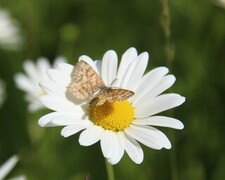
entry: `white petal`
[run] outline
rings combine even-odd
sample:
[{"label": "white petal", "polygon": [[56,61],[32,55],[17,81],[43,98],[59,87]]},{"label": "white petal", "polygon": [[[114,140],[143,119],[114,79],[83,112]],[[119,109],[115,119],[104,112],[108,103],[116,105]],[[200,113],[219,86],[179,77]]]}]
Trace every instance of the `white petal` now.
[{"label": "white petal", "polygon": [[[140,83],[144,83],[144,81],[149,82],[153,80],[159,76],[162,77],[166,75],[169,71],[169,69],[167,67],[161,66],[162,67],[158,67],[153,69],[147,73],[143,76],[141,81],[140,82]],[[147,80],[148,78],[152,78],[148,80]],[[154,77],[151,77],[152,76]]]},{"label": "white petal", "polygon": [[152,70],[143,76],[139,83],[135,91],[135,95],[131,98],[131,102],[133,102],[134,106],[137,104],[138,104],[139,100],[147,94],[162,80],[163,76],[167,74],[168,72],[168,68],[163,67],[159,67]]},{"label": "white petal", "polygon": [[58,70],[53,69],[49,69],[47,72],[48,75],[51,80],[64,87],[67,87],[68,85],[71,81],[71,77],[66,75],[67,74],[65,74]]},{"label": "white petal", "polygon": [[36,65],[30,60],[28,60],[24,62],[23,66],[25,71],[29,77],[35,81],[38,81],[40,79],[40,75],[38,71],[37,72],[37,68]]},{"label": "white petal", "polygon": [[101,76],[102,68],[102,61],[100,60],[95,60],[94,62],[96,67],[98,71],[99,72],[100,72],[101,77],[102,75]]},{"label": "white petal", "polygon": [[174,75],[168,75],[164,77],[163,77],[161,81],[154,87],[148,95],[148,97],[146,96],[144,97],[148,98],[152,97],[157,96],[162,93],[173,85],[176,79]]},{"label": "white petal", "polygon": [[166,135],[157,129],[156,128],[147,126],[148,127],[143,127],[149,130],[150,131],[152,131],[156,133],[158,138],[158,140],[163,148],[170,149],[171,148],[171,144],[169,140]]},{"label": "white petal", "polygon": [[61,56],[57,56],[59,57],[56,57],[53,63],[53,68],[57,68],[59,64],[64,63],[66,63],[67,59],[66,61],[65,57]]},{"label": "white petal", "polygon": [[38,90],[34,88],[37,86],[33,83],[35,82],[33,82],[24,75],[20,73],[16,74],[14,78],[17,86],[18,88],[25,91],[29,93],[34,93],[32,92],[36,91]]},{"label": "white petal", "polygon": [[121,159],[124,153],[124,147],[122,145],[122,141],[121,143],[119,136],[118,138],[118,133],[115,133],[116,136],[114,136],[115,139],[114,144],[111,144],[111,148],[115,149],[113,150],[114,152],[112,156],[113,157],[111,157],[107,159],[110,164],[114,165],[118,163]]},{"label": "white petal", "polygon": [[118,140],[117,140],[115,136],[116,136],[114,132],[107,130],[105,130],[102,135],[100,143],[103,154],[105,158],[109,158],[113,156],[115,150],[114,145],[115,144],[116,144]]},{"label": "white petal", "polygon": [[113,165],[117,164],[121,159],[124,153],[124,148],[121,147],[123,146],[118,146],[117,149],[116,153],[110,158],[107,159],[108,162]]},{"label": "white petal", "polygon": [[82,114],[66,113],[59,113],[59,114],[51,119],[51,123],[56,125],[59,126],[77,125],[79,126],[80,125],[91,125],[89,120],[86,120],[82,119]]},{"label": "white petal", "polygon": [[125,75],[122,81],[121,86],[122,87],[132,90],[136,90],[135,89],[138,84],[138,83],[143,75],[147,66],[149,56],[147,52],[143,52],[145,53],[140,54],[130,65],[127,70]]},{"label": "white petal", "polygon": [[138,106],[142,104],[142,102],[143,102],[147,99],[149,99],[155,96],[157,96],[162,93],[173,85],[176,79],[175,78],[173,75],[168,75],[164,77],[163,77],[157,85],[147,93],[144,93],[137,98],[135,99],[135,103],[133,103],[134,106]]},{"label": "white petal", "polygon": [[127,153],[132,160],[137,164],[140,164],[143,160],[144,157],[142,148],[141,147],[137,142],[137,141],[126,134],[122,133],[119,134],[120,139],[123,143],[124,148]]},{"label": "white petal", "polygon": [[55,117],[52,119],[52,123],[60,126],[65,126],[70,125],[81,126],[86,125],[87,127],[92,125],[93,124],[89,121],[91,120],[85,119],[81,119],[83,118],[79,115],[65,115],[63,116],[59,116]]},{"label": "white petal", "polygon": [[5,178],[14,167],[17,163],[19,159],[20,158],[16,155],[14,155],[8,159],[0,168],[0,178],[1,180]]},{"label": "white petal", "polygon": [[39,98],[40,102],[48,108],[55,111],[64,112],[78,113],[82,113],[82,110],[80,106],[79,105],[75,105],[75,104],[67,100],[61,98],[48,95],[45,95]]},{"label": "white petal", "polygon": [[125,128],[125,133],[129,135],[131,137],[135,139],[145,145],[151,148],[156,149],[158,150],[162,148],[161,142],[159,140],[158,134],[156,132],[148,130],[147,128],[139,127],[133,125],[126,129]]},{"label": "white petal", "polygon": [[50,65],[48,59],[47,59],[43,57],[39,58],[38,57],[37,64],[37,69],[39,73],[40,77],[38,78],[42,80],[42,79],[46,79],[47,77],[46,73],[49,68],[50,70]]},{"label": "white petal", "polygon": [[172,148],[171,147],[171,144],[169,140],[166,135],[157,129],[153,127],[145,126],[138,126],[138,127],[141,132],[146,131],[148,133],[153,134],[153,135],[157,140],[157,144],[158,142],[161,146],[162,147],[168,149]]},{"label": "white petal", "polygon": [[120,84],[129,66],[137,56],[137,52],[135,48],[131,47],[133,48],[129,48],[122,56],[122,57],[119,67],[117,75],[117,79],[119,80],[117,86],[120,86]]},{"label": "white petal", "polygon": [[34,112],[38,111],[39,109],[44,108],[44,105],[41,104],[38,100],[39,99],[33,99],[32,102],[30,102],[28,106],[28,110],[33,113]]},{"label": "white petal", "polygon": [[47,114],[43,116],[38,120],[38,124],[43,127],[47,127],[56,126],[58,125],[52,124],[52,122],[51,122],[53,118],[58,116],[59,115],[64,113],[54,112],[53,112],[48,114]]},{"label": "white petal", "polygon": [[38,99],[40,97],[38,96],[37,95],[33,93],[34,94],[28,93],[26,93],[25,96],[24,96],[26,101],[30,102],[34,102],[38,101],[40,103]]},{"label": "white petal", "polygon": [[94,144],[99,141],[104,130],[99,126],[93,126],[89,128],[84,131],[80,134],[79,141],[80,145],[86,146],[90,146],[90,145]]},{"label": "white petal", "polygon": [[110,50],[106,52],[103,57],[102,64],[102,74],[101,72],[102,78],[103,80],[106,85],[106,86],[110,86],[112,82],[116,77],[117,70],[117,66],[118,60],[116,52],[112,50]]},{"label": "white petal", "polygon": [[74,66],[70,65],[72,64],[63,63],[59,63],[57,66],[58,70],[59,70],[63,73],[68,76],[70,76],[73,70]]},{"label": "white petal", "polygon": [[87,126],[85,125],[76,126],[70,125],[72,126],[67,126],[62,129],[61,131],[61,135],[64,137],[68,137],[77,133],[82,130],[87,128]]},{"label": "white petal", "polygon": [[174,94],[170,93],[172,94],[164,94],[160,96],[148,99],[139,103],[139,106],[136,106],[135,111],[135,118],[144,118],[161,112],[178,106],[185,102],[185,98],[181,96],[178,94]]},{"label": "white petal", "polygon": [[98,74],[99,72],[93,60],[89,57],[85,55],[81,55],[83,56],[80,56],[78,61],[82,61],[80,60],[87,62]]},{"label": "white petal", "polygon": [[46,81],[42,81],[39,83],[41,88],[44,90],[47,95],[58,96],[64,98],[66,97],[66,88],[58,85],[58,84],[50,80],[44,80]]},{"label": "white petal", "polygon": [[135,119],[133,122],[133,124],[140,125],[150,125],[155,126],[168,127],[176,129],[183,129],[184,127],[183,123],[180,121],[174,118],[167,117],[163,116],[151,116],[153,117],[149,117],[142,119]]}]

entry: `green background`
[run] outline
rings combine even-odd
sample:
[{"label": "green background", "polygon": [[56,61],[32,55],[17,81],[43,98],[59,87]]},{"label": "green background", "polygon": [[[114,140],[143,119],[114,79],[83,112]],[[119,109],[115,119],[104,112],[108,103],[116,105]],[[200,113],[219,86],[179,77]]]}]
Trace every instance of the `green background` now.
[{"label": "green background", "polygon": [[[99,144],[89,147],[83,147],[78,144],[78,135],[66,138],[60,136],[60,128],[42,128],[38,126],[37,121],[47,110],[40,111],[34,114],[27,112],[27,103],[23,100],[24,93],[16,88],[13,79],[14,73],[23,71],[22,66],[23,61],[29,58],[35,60],[41,56],[47,57],[52,62],[57,55],[62,55],[66,57],[69,63],[74,64],[80,55],[86,54],[94,59],[101,59],[105,51],[109,49],[114,49],[120,58],[125,50],[132,46],[137,48],[138,52],[149,51],[150,57],[149,70],[158,66],[168,66],[166,55],[164,51],[165,41],[164,33],[160,23],[161,10],[159,1],[135,0],[128,1],[124,0],[69,0],[65,1],[59,0],[0,0],[0,7],[9,9],[13,17],[19,21],[24,39],[24,44],[20,51],[14,52],[0,49],[0,78],[6,82],[7,88],[7,99],[0,111],[0,164],[2,164],[13,154],[19,154],[21,158],[16,168],[10,173],[9,177],[25,173],[28,179],[37,180],[62,180],[66,179],[73,180],[82,179],[89,174],[91,180],[107,179],[104,161]],[[225,176],[225,129],[224,117],[225,85],[225,8],[215,6],[211,1],[199,0],[182,1],[178,0],[171,0],[169,3],[171,19],[171,41],[175,47],[175,56],[169,71],[176,76],[177,81],[170,91],[179,93],[187,98],[183,105],[173,110],[169,110],[166,114],[178,118],[184,123],[185,127],[182,131],[160,128],[168,136],[172,143],[172,149],[157,151],[143,146],[145,157],[142,165],[136,165],[126,156],[114,167],[116,179],[165,180],[222,180]]]}]

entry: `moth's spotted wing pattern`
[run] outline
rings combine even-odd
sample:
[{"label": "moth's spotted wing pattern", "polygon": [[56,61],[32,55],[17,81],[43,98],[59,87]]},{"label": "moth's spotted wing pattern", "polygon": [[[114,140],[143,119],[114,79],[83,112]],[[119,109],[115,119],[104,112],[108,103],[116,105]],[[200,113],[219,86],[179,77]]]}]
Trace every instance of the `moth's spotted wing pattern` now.
[{"label": "moth's spotted wing pattern", "polygon": [[93,100],[92,100],[90,104],[93,105],[99,106],[103,105],[106,101],[110,102],[121,101],[127,100],[129,98],[134,95],[134,92],[130,91],[131,90],[121,89],[115,89],[106,87],[102,89],[97,93],[97,94]]},{"label": "moth's spotted wing pattern", "polygon": [[106,87],[102,79],[98,74],[89,64],[84,61],[80,61],[75,65],[73,70],[72,73],[72,80],[68,87],[68,89],[75,97],[79,99],[84,99],[94,95],[93,94],[97,92],[97,93],[92,100],[90,104],[94,104],[97,106],[103,105],[106,101],[110,102],[121,101],[127,100],[130,97],[134,95],[134,92],[125,89],[113,88]]},{"label": "moth's spotted wing pattern", "polygon": [[89,64],[82,60],[76,64],[72,72],[72,82],[69,84],[68,89],[76,98],[80,99],[84,99],[91,96],[97,91],[103,87],[105,87],[104,83],[100,76],[98,74]]}]

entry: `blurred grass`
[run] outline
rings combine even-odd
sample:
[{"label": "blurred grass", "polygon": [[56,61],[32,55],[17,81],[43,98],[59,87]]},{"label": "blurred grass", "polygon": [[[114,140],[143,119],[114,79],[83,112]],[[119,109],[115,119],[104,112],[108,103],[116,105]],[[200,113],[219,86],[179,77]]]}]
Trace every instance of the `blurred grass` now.
[{"label": "blurred grass", "polygon": [[[114,0],[116,1],[70,0],[66,1],[58,0],[53,1],[35,0],[19,0],[15,1],[1,0],[1,7],[9,9],[13,15],[20,23],[25,41],[22,52],[9,52],[0,50],[0,76],[7,84],[7,100],[0,111],[0,162],[2,163],[10,156],[15,153],[20,153],[21,161],[10,176],[23,173],[27,175],[28,179],[68,179],[73,180],[82,179],[89,174],[92,179],[106,179],[106,173],[104,165],[104,160],[101,154],[99,144],[87,148],[79,146],[76,135],[65,139],[60,136],[60,128],[44,129],[37,126],[37,121],[45,112],[40,112],[34,116],[28,113],[26,109],[27,105],[23,98],[23,93],[16,88],[13,79],[14,73],[22,71],[22,61],[28,58],[35,59],[40,56],[47,56],[51,61],[58,55],[62,55],[68,58],[73,65],[80,55],[85,54],[95,59],[101,59],[104,52],[109,49],[117,50],[119,57],[129,47],[134,46],[141,52],[146,51],[150,52],[150,61],[149,68],[166,65],[164,50],[164,38],[162,29],[160,25],[160,2],[143,0],[137,1]],[[181,120],[185,124],[185,129],[181,131],[169,129],[162,129],[172,141],[173,149],[157,151],[144,147],[145,159],[141,165],[135,165],[126,155],[119,164],[115,166],[116,179],[175,179],[170,164],[175,164],[178,179],[187,180],[191,179],[206,180],[223,179],[225,175],[223,168],[225,167],[224,139],[225,135],[224,126],[225,75],[224,71],[225,63],[225,9],[215,6],[208,1],[201,0],[197,1],[187,1],[169,0],[171,16],[172,41],[175,45],[175,58],[170,71],[176,76],[177,80],[172,90],[187,97],[186,103],[172,111],[173,116]]]}]

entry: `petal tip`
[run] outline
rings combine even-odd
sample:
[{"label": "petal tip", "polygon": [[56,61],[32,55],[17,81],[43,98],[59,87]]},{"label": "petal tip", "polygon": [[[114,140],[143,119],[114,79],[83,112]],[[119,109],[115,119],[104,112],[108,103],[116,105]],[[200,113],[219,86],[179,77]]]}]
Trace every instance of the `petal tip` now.
[{"label": "petal tip", "polygon": [[78,61],[84,60],[82,61],[87,61],[87,62],[91,60],[92,62],[92,60],[89,56],[85,55],[81,55],[78,59]]},{"label": "petal tip", "polygon": [[41,118],[39,121],[38,119],[38,125],[42,127],[46,126],[45,125],[45,124],[42,120]]},{"label": "petal tip", "polygon": [[181,97],[181,104],[182,104],[186,101],[186,97],[182,96]]},{"label": "petal tip", "polygon": [[65,138],[69,137],[68,136],[66,133],[64,129],[62,129],[60,135],[61,133],[61,137],[62,136]]},{"label": "petal tip", "polygon": [[180,130],[184,129],[184,125],[181,121],[179,127],[176,128]]}]

